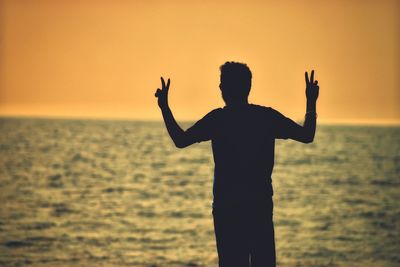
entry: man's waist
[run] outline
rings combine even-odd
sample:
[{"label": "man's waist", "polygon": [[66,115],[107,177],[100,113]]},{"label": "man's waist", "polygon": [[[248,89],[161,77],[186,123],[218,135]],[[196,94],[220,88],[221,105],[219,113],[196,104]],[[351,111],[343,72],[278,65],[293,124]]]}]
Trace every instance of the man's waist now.
[{"label": "man's waist", "polygon": [[213,205],[238,205],[243,204],[248,205],[252,205],[261,201],[264,201],[272,198],[273,194],[272,184],[267,181],[262,184],[256,185],[244,185],[246,184],[226,185],[227,186],[222,185],[214,184],[213,193]]},{"label": "man's waist", "polygon": [[272,201],[272,194],[266,194],[262,195],[244,195],[233,197],[222,197],[218,195],[214,195],[212,206],[214,209],[217,208],[246,208],[259,206],[269,202]]}]

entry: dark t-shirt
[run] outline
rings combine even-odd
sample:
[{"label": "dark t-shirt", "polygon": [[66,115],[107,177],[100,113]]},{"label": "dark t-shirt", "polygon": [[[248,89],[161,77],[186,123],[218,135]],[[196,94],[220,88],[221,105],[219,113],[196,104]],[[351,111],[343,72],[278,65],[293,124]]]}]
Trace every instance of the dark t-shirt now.
[{"label": "dark t-shirt", "polygon": [[238,107],[226,107],[213,110],[192,126],[186,132],[193,142],[199,142],[211,140],[215,165],[213,190],[214,198],[213,206],[233,205],[237,203],[250,203],[271,197],[273,193],[272,189],[271,178],[274,162],[274,153],[275,139],[285,139],[290,138],[290,133],[297,130],[299,125],[272,108],[251,104]]}]

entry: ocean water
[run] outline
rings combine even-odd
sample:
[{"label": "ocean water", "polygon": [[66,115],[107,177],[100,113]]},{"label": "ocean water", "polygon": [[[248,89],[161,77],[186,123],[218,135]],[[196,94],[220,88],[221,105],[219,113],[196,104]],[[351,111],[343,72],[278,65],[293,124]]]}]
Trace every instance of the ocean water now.
[{"label": "ocean water", "polygon": [[[30,119],[0,118],[0,266],[218,266],[211,212],[213,163],[210,143],[197,144],[185,149],[176,149],[169,138],[162,122]],[[400,127],[333,126],[323,125],[318,127],[314,144],[306,145],[287,140],[277,142],[275,167],[273,175],[274,197],[274,213],[278,266],[400,266]]]}]

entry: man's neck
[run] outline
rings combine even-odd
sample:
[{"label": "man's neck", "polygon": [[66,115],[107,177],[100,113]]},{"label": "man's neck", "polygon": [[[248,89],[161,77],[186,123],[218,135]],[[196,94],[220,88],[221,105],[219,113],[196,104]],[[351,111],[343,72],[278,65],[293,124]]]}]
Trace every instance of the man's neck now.
[{"label": "man's neck", "polygon": [[249,105],[248,101],[247,100],[245,101],[234,102],[226,103],[226,107],[233,108],[237,107],[241,107]]}]

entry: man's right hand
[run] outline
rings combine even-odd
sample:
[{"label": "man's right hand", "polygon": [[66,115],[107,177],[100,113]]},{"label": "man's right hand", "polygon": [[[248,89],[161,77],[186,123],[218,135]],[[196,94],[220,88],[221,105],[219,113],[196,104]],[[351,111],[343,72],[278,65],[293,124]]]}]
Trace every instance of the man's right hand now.
[{"label": "man's right hand", "polygon": [[311,79],[309,79],[308,74],[308,72],[305,72],[306,86],[306,96],[308,101],[316,102],[315,101],[317,100],[319,93],[319,89],[318,82],[316,79],[314,82],[314,70],[312,70],[311,75]]},{"label": "man's right hand", "polygon": [[161,79],[162,85],[162,89],[161,89],[158,88],[154,96],[158,98],[158,104],[161,109],[169,107],[168,106],[168,93],[170,84],[170,80],[169,78],[166,85],[162,76]]}]

